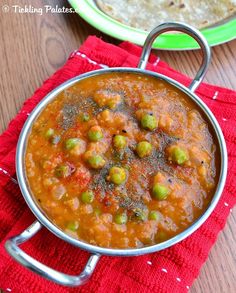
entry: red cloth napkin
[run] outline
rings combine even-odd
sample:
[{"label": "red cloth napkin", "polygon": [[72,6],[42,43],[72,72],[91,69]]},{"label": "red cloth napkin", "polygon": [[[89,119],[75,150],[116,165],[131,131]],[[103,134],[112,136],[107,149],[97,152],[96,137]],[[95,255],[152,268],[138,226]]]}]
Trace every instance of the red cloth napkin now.
[{"label": "red cloth napkin", "polygon": [[[36,105],[46,94],[66,80],[82,73],[103,67],[123,66],[136,67],[142,49],[125,41],[118,47],[106,43],[95,37],[89,37],[79,50],[72,54],[64,66],[45,82],[24,104],[22,109],[10,124],[8,128],[0,137],[0,277],[0,288],[10,292],[39,293],[55,292],[59,293],[70,292],[163,292],[185,293],[199,273],[200,268],[207,258],[210,249],[216,240],[219,231],[223,229],[228,215],[236,201],[236,146],[236,93],[230,90],[205,84],[200,85],[197,93],[211,109],[220,123],[226,139],[229,157],[229,169],[227,181],[223,194],[218,205],[210,217],[198,230],[185,240],[172,247],[157,253],[135,257],[111,257],[103,256],[99,262],[92,277],[87,284],[73,289],[57,285],[40,277],[18,264],[5,252],[4,245],[6,239],[21,232],[34,221],[34,217],[25,203],[15,180],[15,153],[17,140],[21,129],[28,115]],[[71,274],[79,274],[88,258],[88,253],[70,245],[59,239],[47,230],[43,228],[37,235],[22,246],[25,251],[42,262],[58,270]],[[186,85],[190,82],[189,78],[175,71],[152,54],[148,65],[148,69],[162,73],[175,79]]]}]

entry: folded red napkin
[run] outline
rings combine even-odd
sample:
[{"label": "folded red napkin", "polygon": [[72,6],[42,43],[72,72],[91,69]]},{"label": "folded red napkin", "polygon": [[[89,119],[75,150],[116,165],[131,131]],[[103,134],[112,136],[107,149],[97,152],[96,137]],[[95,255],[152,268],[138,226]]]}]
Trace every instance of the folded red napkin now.
[{"label": "folded red napkin", "polygon": [[[106,43],[95,37],[89,37],[79,50],[72,53],[66,64],[51,77],[36,91],[32,97],[25,102],[22,109],[10,124],[8,128],[0,137],[0,277],[0,288],[8,292],[37,293],[55,292],[59,293],[70,292],[159,292],[187,292],[193,281],[197,276],[201,266],[206,260],[210,249],[216,240],[218,232],[223,229],[228,215],[236,200],[236,146],[236,122],[235,118],[236,108],[236,92],[218,87],[202,84],[196,92],[211,109],[222,127],[226,139],[229,157],[229,169],[227,181],[223,194],[218,205],[208,220],[195,233],[175,246],[156,253],[135,257],[113,257],[103,256],[99,262],[92,277],[87,284],[75,289],[62,287],[40,277],[18,264],[5,252],[4,245],[6,239],[21,232],[36,219],[27,207],[19,190],[15,175],[15,153],[17,140],[21,129],[28,115],[36,105],[46,94],[66,80],[82,73],[103,67],[125,66],[136,67],[142,49],[127,42],[122,43],[119,47]],[[44,228],[37,235],[22,246],[27,253],[44,263],[56,269],[69,274],[79,274],[88,258],[88,253],[70,245],[59,239],[50,232]],[[175,71],[152,54],[148,65],[148,69],[162,73],[175,79],[186,85],[190,82],[189,78]]]}]

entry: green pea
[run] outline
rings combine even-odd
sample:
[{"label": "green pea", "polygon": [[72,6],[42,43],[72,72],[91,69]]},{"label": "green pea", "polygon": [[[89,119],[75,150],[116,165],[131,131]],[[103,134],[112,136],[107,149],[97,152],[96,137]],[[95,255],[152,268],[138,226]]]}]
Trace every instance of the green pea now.
[{"label": "green pea", "polygon": [[158,200],[165,200],[167,197],[169,193],[169,189],[164,185],[157,183],[153,186],[152,193],[154,198]]},{"label": "green pea", "polygon": [[89,114],[85,113],[84,113],[82,114],[81,115],[81,119],[83,122],[87,122],[91,119],[90,118]]},{"label": "green pea", "polygon": [[166,240],[167,238],[167,234],[163,231],[161,231],[157,233],[157,238],[158,242],[162,242]]},{"label": "green pea", "polygon": [[153,211],[155,210],[151,211],[150,211],[149,215],[149,219],[152,220],[159,220],[160,218],[160,213],[157,211]]},{"label": "green pea", "polygon": [[125,182],[126,178],[126,172],[124,168],[113,166],[115,167],[112,167],[109,171],[109,176],[106,178],[110,181],[117,185],[119,185]]},{"label": "green pea", "polygon": [[174,147],[171,152],[171,157],[172,161],[178,164],[178,165],[182,165],[183,164],[188,160],[188,156],[186,152],[182,148],[178,147]]},{"label": "green pea", "polygon": [[157,129],[157,122],[156,118],[152,115],[148,114],[147,114],[143,115],[143,116],[141,120],[141,125],[143,128],[151,131],[155,129],[156,127]]},{"label": "green pea", "polygon": [[145,141],[141,141],[143,142],[139,142],[136,147],[136,151],[139,157],[141,158],[146,157],[150,155],[152,151],[152,146],[149,142]]},{"label": "green pea", "polygon": [[120,225],[128,223],[127,222],[128,218],[126,214],[127,213],[121,213],[123,214],[119,214],[115,215],[114,219],[115,223]]},{"label": "green pea", "polygon": [[66,140],[65,143],[65,148],[68,150],[70,150],[74,148],[80,141],[80,139],[78,138],[70,138]]},{"label": "green pea", "polygon": [[55,133],[54,129],[50,128],[46,131],[45,136],[47,139],[51,138],[54,134]]},{"label": "green pea", "polygon": [[102,212],[101,209],[100,209],[96,207],[93,209],[95,215],[98,216],[100,216]]},{"label": "green pea", "polygon": [[67,230],[68,229],[74,232],[78,229],[79,225],[80,224],[76,221],[71,221],[73,222],[69,222],[67,226]]},{"label": "green pea", "polygon": [[113,143],[115,148],[120,149],[122,149],[126,147],[127,141],[126,137],[121,135],[115,135],[115,137],[113,139]]},{"label": "green pea", "polygon": [[101,128],[98,126],[94,126],[93,128],[92,126],[88,132],[88,137],[90,141],[95,142],[96,142],[102,139],[103,138],[103,134]]},{"label": "green pea", "polygon": [[134,212],[134,219],[139,221],[143,221],[147,220],[147,211],[146,211],[142,209],[138,208],[133,210]]},{"label": "green pea", "polygon": [[84,203],[92,203],[94,199],[94,196],[93,192],[88,190],[89,191],[82,192],[81,197],[81,201]]},{"label": "green pea", "polygon": [[55,176],[61,178],[65,178],[69,176],[70,176],[71,172],[71,170],[69,166],[67,165],[59,165],[61,166],[57,166],[55,169]]},{"label": "green pea", "polygon": [[106,162],[103,158],[102,156],[98,155],[93,155],[89,157],[87,161],[90,166],[91,167],[95,169],[99,169],[103,168],[103,167],[106,163]]}]

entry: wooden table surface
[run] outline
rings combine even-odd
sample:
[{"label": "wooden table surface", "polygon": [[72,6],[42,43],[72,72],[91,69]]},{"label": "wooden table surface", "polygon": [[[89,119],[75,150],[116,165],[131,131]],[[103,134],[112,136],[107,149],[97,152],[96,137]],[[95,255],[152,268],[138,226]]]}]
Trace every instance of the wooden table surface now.
[{"label": "wooden table surface", "polygon": [[[43,81],[64,64],[70,53],[81,45],[88,35],[96,35],[111,43],[117,44],[120,42],[105,35],[89,25],[76,14],[61,14],[43,13],[43,15],[35,14],[23,14],[10,12],[4,13],[0,7],[0,34],[1,38],[0,47],[0,81],[0,133],[6,128],[9,122],[16,114],[21,107],[24,101],[33,94],[34,90],[41,85]],[[208,259],[202,268],[199,276],[190,290],[191,293],[232,293],[236,292],[236,235],[235,231],[236,223],[236,209],[234,209],[229,218],[225,228],[220,234],[217,242],[211,251]],[[236,39],[226,44],[213,48],[212,62],[206,77],[204,81],[214,84],[234,89],[236,90],[236,60],[235,56],[236,48]],[[157,53],[160,57],[176,69],[193,77],[199,65],[201,58],[199,51],[180,52],[170,52],[164,51]],[[66,1],[57,1],[46,1],[46,5],[47,4],[69,7]],[[34,7],[43,7],[45,1],[35,0],[33,2]],[[17,1],[6,0],[4,3],[10,6],[20,3]],[[32,4],[32,1],[25,1],[21,1],[21,6]],[[0,6],[2,6],[4,2],[0,1]]]}]

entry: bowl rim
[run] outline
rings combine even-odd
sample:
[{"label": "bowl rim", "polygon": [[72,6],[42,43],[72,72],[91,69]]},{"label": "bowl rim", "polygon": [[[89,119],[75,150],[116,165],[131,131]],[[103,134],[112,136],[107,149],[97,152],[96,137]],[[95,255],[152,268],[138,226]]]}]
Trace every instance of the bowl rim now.
[{"label": "bowl rim", "polygon": [[[16,155],[16,173],[20,189],[27,204],[40,223],[55,235],[65,241],[84,250],[93,253],[114,256],[132,256],[145,254],[159,251],[178,243],[188,237],[202,225],[210,215],[216,206],[221,196],[225,184],[227,173],[227,152],[226,145],[222,131],[216,119],[213,114],[207,106],[195,93],[191,91],[185,86],[173,79],[162,74],[137,68],[121,67],[113,67],[115,68],[100,69],[88,72],[75,77],[66,81],[50,92],[40,101],[31,113],[25,123],[20,134],[17,146]],[[215,137],[219,146],[221,159],[220,162],[220,171],[219,178],[215,193],[208,207],[199,218],[192,223],[189,227],[177,235],[166,241],[150,246],[140,248],[128,249],[120,249],[99,247],[74,238],[63,232],[60,228],[53,224],[40,208],[34,199],[27,183],[26,174],[24,166],[25,152],[29,134],[34,121],[45,107],[49,103],[61,92],[67,88],[84,79],[94,76],[113,72],[129,72],[151,76],[165,81],[184,93],[203,111],[211,125],[215,133]]]}]

